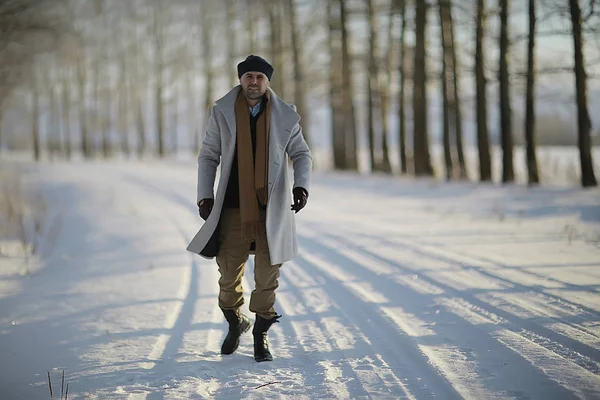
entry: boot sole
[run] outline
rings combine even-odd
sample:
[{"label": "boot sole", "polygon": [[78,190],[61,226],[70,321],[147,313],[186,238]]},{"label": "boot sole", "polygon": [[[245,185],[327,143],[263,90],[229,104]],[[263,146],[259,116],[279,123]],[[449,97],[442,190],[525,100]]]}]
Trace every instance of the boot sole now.
[{"label": "boot sole", "polygon": [[273,361],[273,357],[271,356],[272,357],[258,358],[254,358],[256,362],[262,362],[269,361]]}]

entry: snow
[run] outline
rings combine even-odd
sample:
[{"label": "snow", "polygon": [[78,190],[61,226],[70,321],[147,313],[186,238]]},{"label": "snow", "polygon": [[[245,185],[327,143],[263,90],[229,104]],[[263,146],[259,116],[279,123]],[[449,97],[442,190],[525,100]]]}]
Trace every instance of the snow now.
[{"label": "snow", "polygon": [[[193,161],[117,161],[113,162],[21,164],[30,182],[41,189],[48,208],[47,237],[38,269],[23,275],[22,257],[3,251],[0,263],[0,398],[49,398],[46,371],[51,371],[55,395],[62,370],[69,385],[69,399],[128,399],[399,398],[520,398],[551,399],[600,397],[600,190],[552,186],[532,188],[469,183],[442,183],[431,180],[316,172],[307,208],[297,215],[301,255],[283,266],[276,309],[285,316],[268,333],[276,360],[257,364],[252,358],[252,335],[244,335],[237,353],[222,357],[218,351],[227,329],[217,303],[218,273],[214,263],[184,251],[187,243],[201,225],[194,202],[196,173]],[[244,281],[246,311],[253,280],[251,260]]]}]

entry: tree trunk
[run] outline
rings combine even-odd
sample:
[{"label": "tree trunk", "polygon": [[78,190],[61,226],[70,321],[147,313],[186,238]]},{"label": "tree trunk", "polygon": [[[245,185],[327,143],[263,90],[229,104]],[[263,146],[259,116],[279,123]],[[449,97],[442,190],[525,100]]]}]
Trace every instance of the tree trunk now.
[{"label": "tree trunk", "polygon": [[[98,64],[98,69],[102,68],[103,84],[106,86],[105,95],[101,97],[105,107],[102,113],[98,112],[98,115],[104,115],[101,118],[102,140],[102,149],[104,159],[111,157],[112,153],[112,144],[110,139],[112,112],[113,103],[112,98],[111,87],[112,75],[109,70],[109,63],[104,61],[109,59],[109,48],[108,37],[103,37],[100,51],[101,55]],[[108,7],[107,0],[103,0],[101,15],[103,14],[104,31],[108,33],[111,29],[108,18]]]},{"label": "tree trunk", "polygon": [[256,23],[254,19],[254,0],[246,0],[246,19],[247,29],[248,47],[250,54],[254,54],[256,49],[256,43],[255,39],[256,33],[255,29]]},{"label": "tree trunk", "polygon": [[202,18],[202,31],[203,49],[202,56],[204,63],[203,67],[204,71],[206,84],[205,87],[204,112],[204,124],[202,125],[202,130],[204,130],[208,122],[208,118],[213,104],[213,91],[215,76],[211,61],[213,56],[211,34],[213,26],[210,19],[209,3],[202,3],[203,13]]},{"label": "tree trunk", "polygon": [[35,82],[37,79],[37,77],[33,77],[34,82],[34,86],[32,89],[32,147],[34,160],[37,162],[40,161],[41,156],[40,133],[39,127],[40,109],[40,99],[38,86]]},{"label": "tree trunk", "polygon": [[535,4],[536,0],[529,0],[529,28],[528,51],[527,81],[526,96],[526,120],[525,124],[526,144],[526,156],[528,175],[528,181],[529,185],[533,185],[539,183],[538,169],[536,155],[535,126],[535,59],[536,14]]},{"label": "tree trunk", "polygon": [[406,147],[406,126],[405,93],[406,71],[405,65],[406,63],[406,45],[405,41],[406,27],[406,0],[396,0],[400,3],[401,11],[401,24],[400,44],[399,81],[399,103],[398,112],[399,136],[398,140],[399,144],[399,157],[401,173],[406,174],[407,172]]},{"label": "tree trunk", "polygon": [[332,2],[328,2],[327,7],[329,26],[329,37],[328,39],[330,59],[330,65],[329,69],[330,75],[329,92],[331,111],[331,127],[333,147],[333,158],[334,168],[340,170],[344,170],[347,168],[346,149],[346,141],[344,129],[344,109],[343,88],[342,63],[341,34],[340,18],[337,14],[339,8]]},{"label": "tree trunk", "polygon": [[86,95],[85,91],[87,76],[85,66],[84,54],[79,53],[77,59],[78,96],[78,100],[79,122],[81,134],[81,153],[84,158],[90,158],[90,146],[88,129],[88,123],[86,105]]},{"label": "tree trunk", "polygon": [[146,134],[144,117],[143,110],[143,106],[142,101],[143,97],[137,92],[135,105],[136,109],[136,121],[138,140],[137,153],[140,160],[144,155],[146,148]]},{"label": "tree trunk", "polygon": [[459,67],[456,54],[457,52],[457,47],[454,36],[454,27],[452,13],[451,1],[447,0],[446,4],[447,16],[449,26],[450,38],[450,50],[452,61],[452,79],[454,103],[449,106],[450,120],[453,120],[455,129],[454,133],[456,144],[456,151],[458,159],[459,169],[459,177],[465,180],[468,176],[464,154],[461,105],[459,90],[460,83],[459,74]]},{"label": "tree trunk", "polygon": [[63,97],[62,104],[63,102],[63,121],[65,136],[64,138],[65,142],[65,155],[67,160],[71,160],[72,156],[71,117],[71,99],[70,68],[66,68],[62,75]]},{"label": "tree trunk", "polygon": [[342,68],[344,119],[344,130],[346,146],[346,151],[347,169],[357,171],[358,169],[358,154],[356,124],[355,111],[353,101],[354,97],[351,76],[352,71],[351,60],[348,44],[350,40],[347,28],[347,19],[346,0],[340,0],[340,10],[342,53]]},{"label": "tree trunk", "polygon": [[4,108],[2,104],[2,100],[0,100],[0,156],[1,156],[4,150],[4,131],[3,127],[4,113]]},{"label": "tree trunk", "polygon": [[98,151],[97,146],[97,137],[100,131],[101,144],[105,139],[101,131],[100,122],[101,114],[104,115],[104,114],[100,112],[100,94],[99,83],[100,79],[99,74],[101,64],[96,60],[93,67],[93,97],[93,122],[91,127],[92,129],[92,153],[95,157]]},{"label": "tree trunk", "polygon": [[430,159],[428,141],[427,119],[426,70],[426,58],[425,43],[427,11],[427,5],[425,1],[416,1],[416,37],[414,67],[414,85],[413,102],[414,124],[414,156],[415,174],[418,176],[433,176],[433,171]]},{"label": "tree trunk", "polygon": [[380,94],[381,104],[380,111],[381,109],[382,145],[382,160],[379,168],[382,172],[391,173],[392,171],[389,155],[389,151],[388,136],[390,132],[388,114],[390,109],[391,89],[391,77],[393,68],[394,38],[394,20],[397,13],[397,6],[391,1],[388,18],[389,21],[388,26],[387,49],[385,57],[383,57],[385,70],[384,69],[383,79],[378,82],[378,89]]},{"label": "tree trunk", "polygon": [[177,156],[179,149],[179,121],[180,117],[179,113],[180,93],[180,85],[177,81],[173,83],[173,91],[174,89],[173,101],[174,109],[172,110],[171,123],[172,140],[171,149],[173,155]]},{"label": "tree trunk", "polygon": [[305,89],[304,56],[304,50],[298,27],[296,12],[296,5],[294,0],[288,0],[287,7],[290,14],[289,18],[291,26],[291,37],[293,57],[294,75],[294,91],[295,97],[294,101],[298,112],[302,117],[303,121],[302,125],[304,137],[310,147],[310,110],[308,109]]},{"label": "tree trunk", "polygon": [[448,64],[452,64],[452,58],[450,52],[450,38],[448,13],[449,5],[447,0],[438,0],[438,5],[440,21],[440,28],[442,48],[442,69],[441,74],[443,109],[443,138],[444,156],[446,175],[446,180],[451,180],[453,176],[453,167],[450,134],[450,123],[449,110],[450,106],[448,82],[451,81],[448,70]]},{"label": "tree trunk", "polygon": [[502,181],[505,183],[514,181],[513,154],[512,121],[512,115],[510,101],[510,87],[508,65],[509,42],[508,35],[508,0],[500,0],[500,20],[501,24],[500,43],[499,75],[500,97],[500,125],[501,141],[503,156],[503,168]]},{"label": "tree trunk", "polygon": [[271,54],[271,63],[273,64],[274,72],[271,86],[273,89],[280,97],[285,99],[286,88],[284,76],[284,67],[282,57],[282,34],[280,4],[279,0],[267,0],[268,10],[269,10],[270,32]]},{"label": "tree trunk", "polygon": [[155,68],[156,78],[155,95],[156,117],[156,127],[158,152],[158,156],[162,158],[165,156],[164,124],[164,101],[163,97],[164,85],[164,53],[163,34],[161,25],[159,19],[162,14],[162,10],[155,9],[154,10],[154,19],[153,24],[155,60]]},{"label": "tree trunk", "polygon": [[194,62],[190,57],[188,61],[189,65],[185,72],[185,88],[187,109],[186,110],[188,118],[188,145],[192,148],[195,155],[198,155],[200,150],[200,136],[198,130],[198,124],[196,108],[196,102],[195,91],[192,83],[195,69]]},{"label": "tree trunk", "polygon": [[367,81],[367,99],[368,128],[369,158],[370,170],[375,171],[378,169],[376,164],[375,155],[375,123],[374,108],[376,107],[375,98],[378,93],[377,87],[378,83],[378,70],[376,57],[377,41],[376,21],[374,9],[373,0],[367,0],[367,4],[369,27],[369,41],[368,64],[366,77]]},{"label": "tree trunk", "polygon": [[478,6],[476,24],[476,56],[475,54],[476,84],[477,143],[478,145],[480,177],[480,181],[491,181],[491,164],[489,143],[487,121],[487,108],[486,85],[483,46],[485,19],[485,0],[478,0]]},{"label": "tree trunk", "polygon": [[119,115],[118,120],[118,131],[121,138],[121,148],[122,154],[128,157],[130,154],[129,131],[128,117],[129,113],[129,103],[128,94],[129,80],[127,66],[127,60],[125,54],[121,54],[121,79],[119,91],[118,106],[118,111]]},{"label": "tree trunk", "polygon": [[578,142],[580,155],[581,173],[581,183],[583,187],[591,187],[597,185],[593,167],[593,163],[591,149],[591,137],[590,137],[592,126],[588,111],[587,100],[587,85],[586,81],[587,77],[585,69],[582,31],[582,21],[580,5],[578,0],[569,0],[573,37],[574,45],[575,73],[576,93],[578,113]]},{"label": "tree trunk", "polygon": [[236,43],[237,43],[236,31],[234,26],[236,15],[236,6],[239,0],[227,0],[227,27],[228,31],[227,38],[227,52],[228,50],[227,64],[224,71],[232,71],[227,74],[230,75],[231,87],[237,86],[239,82],[237,75],[236,63],[237,55]]},{"label": "tree trunk", "polygon": [[[131,87],[131,98],[134,103],[135,113],[134,119],[136,125],[135,130],[137,134],[137,154],[139,159],[143,158],[146,148],[146,133],[143,109],[143,102],[146,97],[146,91],[145,80],[142,80],[143,84],[138,87]],[[140,71],[143,69],[140,68],[139,31],[136,26],[136,40],[134,45],[135,59],[132,68],[135,68],[131,75],[139,78]]]},{"label": "tree trunk", "polygon": [[50,120],[48,125],[49,129],[47,131],[47,142],[50,158],[52,161],[58,155],[62,155],[63,151],[63,142],[60,127],[60,120],[58,100],[57,89],[54,82],[55,76],[50,76],[48,84],[48,98],[50,102]]}]

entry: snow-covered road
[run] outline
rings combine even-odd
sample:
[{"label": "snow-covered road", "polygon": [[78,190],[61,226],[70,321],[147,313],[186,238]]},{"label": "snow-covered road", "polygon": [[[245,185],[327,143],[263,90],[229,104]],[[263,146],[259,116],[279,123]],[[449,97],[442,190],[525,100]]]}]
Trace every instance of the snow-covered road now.
[{"label": "snow-covered road", "polygon": [[[196,176],[193,163],[46,164],[38,171],[48,205],[49,234],[43,268],[27,278],[0,272],[0,399],[48,399],[46,371],[51,370],[55,387],[64,369],[71,399],[348,398],[537,399],[600,398],[600,191],[588,190],[506,188],[474,184],[441,184],[384,177],[360,177],[352,175],[316,175],[307,208],[297,215],[302,255],[283,266],[276,307],[285,317],[269,331],[275,362],[253,362],[251,334],[243,336],[240,348],[233,356],[221,356],[218,349],[227,329],[217,304],[218,274],[214,263],[186,252],[185,247],[202,222],[194,205]],[[252,287],[252,265],[249,261],[244,286],[247,301]]]}]

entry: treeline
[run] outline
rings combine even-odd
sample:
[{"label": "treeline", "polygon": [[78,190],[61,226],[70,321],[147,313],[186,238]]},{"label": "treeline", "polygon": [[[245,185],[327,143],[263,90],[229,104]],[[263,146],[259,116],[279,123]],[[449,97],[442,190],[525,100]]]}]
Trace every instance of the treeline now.
[{"label": "treeline", "polygon": [[[412,0],[92,0],[0,0],[0,118],[12,123],[0,123],[0,148],[31,147],[33,156],[65,157],[164,156],[182,151],[198,152],[208,108],[230,87],[237,84],[235,65],[249,53],[266,56],[276,68],[271,87],[282,97],[298,107],[308,142],[323,146],[323,132],[330,132],[331,161],[336,170],[359,170],[363,143],[366,147],[368,170],[392,174],[395,162],[402,174],[433,176],[430,147],[438,138],[442,145],[446,179],[465,179],[468,175],[465,149],[469,140],[465,133],[469,118],[474,119],[479,181],[492,180],[491,149],[495,131],[502,150],[502,182],[515,180],[514,142],[525,143],[529,184],[540,182],[536,154],[536,93],[540,76],[572,75],[582,186],[596,186],[592,156],[592,127],[588,102],[589,71],[599,60],[586,60],[586,52],[600,34],[600,9],[594,0]],[[570,60],[547,56],[540,68],[538,43],[541,38],[569,38],[573,54]],[[525,106],[523,129],[515,129],[514,100],[520,98]],[[518,31],[514,20],[526,17],[527,31]],[[432,113],[433,98],[441,99],[441,113]],[[499,126],[490,126],[490,113],[497,110]],[[516,130],[523,130],[524,138],[514,138]],[[494,85],[497,95],[490,96],[490,85]]]}]

